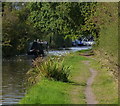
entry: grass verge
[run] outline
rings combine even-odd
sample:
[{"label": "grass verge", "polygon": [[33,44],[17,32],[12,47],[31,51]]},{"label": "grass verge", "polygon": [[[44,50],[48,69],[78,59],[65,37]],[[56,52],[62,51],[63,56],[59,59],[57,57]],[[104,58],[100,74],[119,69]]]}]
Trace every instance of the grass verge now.
[{"label": "grass verge", "polygon": [[[25,96],[20,102],[20,104],[74,104],[77,99],[77,103],[81,104],[85,104],[86,102],[85,97],[84,90],[86,86],[86,81],[89,75],[89,71],[87,67],[84,65],[82,61],[85,60],[87,60],[88,59],[82,56],[79,56],[78,52],[73,54],[73,53],[66,56],[65,55],[64,61],[64,65],[68,65],[72,67],[69,79],[69,82],[64,83],[66,82],[55,81],[44,79],[40,80],[38,83],[31,87]],[[77,92],[78,93],[74,94],[74,89],[76,89],[77,87]]]},{"label": "grass verge", "polygon": [[[71,73],[69,79],[73,82],[71,88],[69,89],[69,93],[71,97],[70,100],[71,98],[70,102],[71,100],[71,104],[86,104],[86,100],[84,91],[85,91],[86,86],[86,82],[89,76],[90,76],[89,67],[85,67],[87,66],[82,62],[84,61],[88,61],[89,59],[85,57],[79,55],[79,52],[75,52],[77,53],[71,54],[65,57],[65,59],[64,63],[67,65],[71,65],[72,67]],[[83,50],[82,52],[84,52]]]},{"label": "grass verge", "polygon": [[[79,54],[86,52],[84,51],[80,52],[72,53],[64,57],[64,65],[67,65],[72,66],[71,72],[69,78],[69,82],[53,81],[54,80],[43,79],[38,82],[38,83],[31,87],[27,94],[25,96],[20,102],[20,104],[86,104],[86,100],[84,91],[85,91],[86,86],[86,82],[88,78],[90,75],[89,68],[91,67],[92,68],[99,72],[98,73],[97,76],[96,76],[92,86],[93,90],[94,95],[95,93],[96,99],[99,103],[100,104],[118,104],[118,90],[117,83],[116,83],[112,74],[110,74],[110,71],[103,67],[101,69],[101,64],[97,62],[99,61],[93,59],[94,57],[95,56],[89,57],[91,56],[82,56]],[[90,67],[87,66],[82,62],[85,61],[90,61]],[[88,54],[88,51],[87,52]]]},{"label": "grass verge", "polygon": [[68,89],[70,85],[66,83],[56,81],[52,81],[45,79],[43,80],[42,80],[38,83],[33,86],[32,87],[28,92],[24,98],[20,101],[20,104],[62,104],[60,103],[64,104],[68,104],[69,102],[69,100],[67,99],[69,95],[67,91],[67,87]]},{"label": "grass verge", "polygon": [[99,61],[92,60],[91,64],[91,68],[92,67],[98,71],[98,74],[94,81],[93,85],[92,86],[94,93],[96,95],[96,99],[99,101],[99,104],[118,104],[118,85],[114,78],[112,73],[105,67],[101,67],[103,66],[99,63],[97,62]]}]

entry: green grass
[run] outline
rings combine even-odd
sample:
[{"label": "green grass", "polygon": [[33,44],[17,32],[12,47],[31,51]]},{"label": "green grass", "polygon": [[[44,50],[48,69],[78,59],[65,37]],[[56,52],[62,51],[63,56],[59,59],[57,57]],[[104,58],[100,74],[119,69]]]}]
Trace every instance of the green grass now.
[{"label": "green grass", "polygon": [[[114,79],[113,75],[111,75],[110,71],[107,71],[107,69],[102,67],[101,69],[101,64],[97,62],[97,60],[92,59],[94,56],[92,58],[83,56],[79,56],[80,52],[75,52],[77,53],[72,53],[64,57],[64,65],[71,66],[71,72],[69,78],[69,82],[65,83],[65,82],[49,80],[47,79],[43,79],[29,89],[29,90],[25,96],[20,102],[20,104],[76,104],[74,103],[81,104],[86,104],[86,100],[84,91],[85,91],[86,86],[86,82],[89,76],[90,76],[89,67],[85,65],[83,61],[90,61],[90,66],[98,72],[98,73],[94,81],[92,86],[93,90],[94,95],[95,94],[97,101],[99,101],[99,104],[117,104],[118,102],[118,93],[117,84]],[[77,93],[74,92],[77,90]],[[81,51],[84,52],[86,51]]]},{"label": "green grass", "polygon": [[84,53],[89,52],[93,49],[86,49],[88,50],[84,50],[76,51],[76,53]]},{"label": "green grass", "polygon": [[94,62],[93,60],[91,66],[95,68],[96,69],[98,73],[97,77],[96,77],[94,82],[92,86],[94,93],[96,96],[96,98],[99,102],[99,104],[118,104],[118,86],[116,81],[115,83],[115,80],[113,76],[109,70],[104,67],[101,67],[101,66],[98,62],[94,60]]},{"label": "green grass", "polygon": [[45,79],[41,81],[32,87],[28,92],[25,97],[26,98],[23,98],[20,102],[20,104],[59,104],[63,103],[61,104],[65,104],[69,103],[69,100],[67,99],[69,96],[67,89],[70,85],[67,83],[60,82],[56,81],[52,81]]},{"label": "green grass", "polygon": [[77,87],[79,87],[78,94],[79,94],[76,98],[80,99],[78,100],[79,104],[85,104],[86,102],[85,97],[84,90],[86,86],[86,81],[89,75],[89,73],[88,69],[84,64],[82,61],[85,60],[89,60],[86,58],[78,55],[78,53],[74,53],[69,55],[64,58],[64,64],[67,65],[71,66],[71,70],[72,70],[70,74],[69,81],[71,82],[64,83],[66,82],[54,81],[44,79],[42,80],[38,83],[31,87],[30,89],[25,96],[20,102],[20,104],[72,104],[75,102],[71,99],[74,98],[74,97],[72,93],[74,93],[73,90]]},{"label": "green grass", "polygon": [[68,79],[73,80],[77,82],[75,79],[77,76],[81,76],[80,77],[81,80],[77,81],[80,82],[86,83],[86,77],[87,79],[89,75],[87,74],[89,74],[88,67],[86,67],[86,65],[82,62],[90,59],[87,58],[82,56],[81,57],[78,53],[74,53],[74,54],[69,55],[65,57],[65,59],[64,64],[72,66],[71,75],[72,76]]},{"label": "green grass", "polygon": [[[74,85],[71,87],[70,92],[73,91],[74,91],[74,88],[75,90],[77,86],[79,90],[78,91],[79,95],[76,95],[76,98],[79,98],[78,103],[81,104],[86,104],[85,94],[84,93],[86,86],[86,82],[88,78],[90,75],[90,73],[88,67],[86,67],[86,65],[82,62],[90,59],[87,58],[79,55],[79,52],[76,53],[72,54],[65,57],[65,64],[67,65],[71,65],[72,67],[71,75],[69,79],[74,82]],[[71,100],[71,103],[74,104],[75,104],[75,102]],[[72,93],[71,96],[72,98]],[[74,96],[73,97],[74,99]]]}]

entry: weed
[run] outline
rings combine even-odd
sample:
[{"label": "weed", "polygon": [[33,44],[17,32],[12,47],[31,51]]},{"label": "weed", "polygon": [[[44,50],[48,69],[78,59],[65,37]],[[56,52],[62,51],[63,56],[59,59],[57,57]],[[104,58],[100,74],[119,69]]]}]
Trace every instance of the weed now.
[{"label": "weed", "polygon": [[40,79],[44,77],[50,79],[54,80],[59,81],[67,82],[68,81],[68,77],[70,73],[70,66],[65,66],[63,63],[63,59],[60,57],[57,56],[53,57],[49,57],[46,59],[38,58],[33,62],[34,68],[30,69],[27,74],[29,75],[29,82],[35,83],[40,80]]}]

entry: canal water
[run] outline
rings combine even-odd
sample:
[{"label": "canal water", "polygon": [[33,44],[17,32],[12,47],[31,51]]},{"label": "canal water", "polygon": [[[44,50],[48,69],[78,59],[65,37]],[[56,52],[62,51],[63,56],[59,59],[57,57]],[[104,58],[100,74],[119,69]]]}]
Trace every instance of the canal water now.
[{"label": "canal water", "polygon": [[[23,96],[24,98],[26,87],[26,72],[31,68],[32,62],[32,58],[30,58],[26,55],[21,55],[19,56],[15,56],[14,58],[2,59],[2,99],[1,101],[3,105],[13,104],[17,104],[20,100]],[[56,50],[52,51],[52,50],[48,52],[48,55],[63,55],[67,53],[74,52],[79,50],[88,49],[92,47],[72,47],[70,48],[60,50]]]}]

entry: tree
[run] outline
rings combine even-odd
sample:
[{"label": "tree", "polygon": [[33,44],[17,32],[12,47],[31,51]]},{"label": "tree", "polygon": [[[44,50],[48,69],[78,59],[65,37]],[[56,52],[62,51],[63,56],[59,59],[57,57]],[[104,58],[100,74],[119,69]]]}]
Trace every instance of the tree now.
[{"label": "tree", "polygon": [[94,25],[90,23],[89,26],[87,24],[89,23],[87,22],[93,12],[93,8],[95,5],[95,3],[84,3],[74,2],[76,3],[67,2],[53,3],[55,2],[49,3],[44,3],[40,2],[42,3],[29,3],[27,7],[30,11],[30,15],[28,19],[30,23],[35,27],[33,28],[40,30],[41,32],[46,34],[44,37],[44,38],[48,36],[54,38],[52,37],[56,38],[55,36],[59,35],[64,38],[68,38],[75,39],[84,34],[85,34],[85,30],[86,31],[90,33],[95,32],[93,27]]},{"label": "tree", "polygon": [[29,32],[29,28],[27,24],[25,22],[26,19],[23,19],[23,16],[24,18],[26,14],[24,9],[19,10],[21,11],[17,10],[16,11],[13,7],[12,9],[12,3],[5,3],[4,5],[4,9],[2,19],[3,29],[2,33],[3,32],[2,40],[3,50],[3,56],[10,56],[21,52],[25,50],[26,44],[26,43],[29,39],[28,32]]}]

